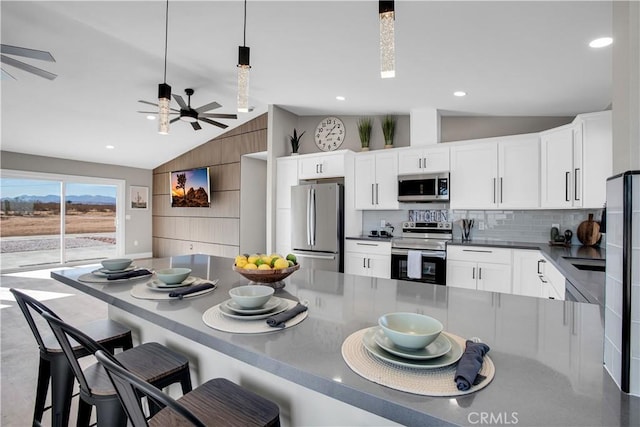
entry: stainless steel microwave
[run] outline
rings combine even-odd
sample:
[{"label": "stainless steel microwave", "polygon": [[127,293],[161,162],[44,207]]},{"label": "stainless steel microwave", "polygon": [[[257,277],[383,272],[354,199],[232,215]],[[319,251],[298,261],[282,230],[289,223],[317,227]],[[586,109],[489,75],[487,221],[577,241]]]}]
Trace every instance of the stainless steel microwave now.
[{"label": "stainless steel microwave", "polygon": [[442,172],[444,173],[424,174],[398,176],[398,201],[403,202],[449,202],[449,172]]}]

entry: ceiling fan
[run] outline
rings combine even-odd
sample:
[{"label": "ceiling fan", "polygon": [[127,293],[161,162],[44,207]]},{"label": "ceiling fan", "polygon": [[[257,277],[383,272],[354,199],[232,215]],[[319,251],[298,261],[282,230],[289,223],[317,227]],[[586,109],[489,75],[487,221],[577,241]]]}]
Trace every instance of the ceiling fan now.
[{"label": "ceiling fan", "polygon": [[[44,70],[13,58],[5,55],[10,55],[46,61],[49,62],[56,62],[50,52],[14,46],[4,44],[0,44],[0,61],[4,64],[12,66],[28,72],[53,81],[57,76],[57,75]],[[2,78],[7,77],[15,80],[15,78],[3,68],[2,71]]]},{"label": "ceiling fan", "polygon": [[[190,104],[190,97],[195,93],[193,89],[188,88],[184,90],[189,99],[186,104],[182,96],[173,94],[173,97],[180,107],[180,110],[172,108],[170,114],[180,114],[169,122],[173,123],[179,120],[191,123],[194,130],[201,130],[198,120],[224,129],[229,126],[211,119],[213,118],[226,119],[237,119],[237,114],[207,113],[207,112],[221,107],[221,105],[215,101],[193,109]],[[139,113],[152,114],[156,114],[158,111],[138,111]],[[147,101],[139,100],[142,103],[152,105],[157,107],[159,105]]]}]

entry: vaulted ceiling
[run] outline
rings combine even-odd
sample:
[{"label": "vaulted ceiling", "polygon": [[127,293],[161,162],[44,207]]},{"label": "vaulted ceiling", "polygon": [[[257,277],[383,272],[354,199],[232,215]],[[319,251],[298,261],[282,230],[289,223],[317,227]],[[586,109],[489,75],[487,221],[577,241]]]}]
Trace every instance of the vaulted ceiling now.
[{"label": "vaulted ceiling", "polygon": [[[375,1],[248,1],[246,44],[251,47],[250,103],[255,110],[223,122],[233,127],[267,111],[268,105],[275,104],[300,115],[408,114],[412,109],[437,108],[445,115],[564,116],[605,109],[611,102],[611,47],[595,50],[587,46],[591,39],[612,34],[611,2],[588,1],[497,1],[396,1],[396,79],[380,79],[378,7]],[[205,123],[196,133],[187,122],[173,123],[169,136],[158,135],[157,124],[136,111],[148,109],[137,100],[156,102],[157,86],[163,79],[165,1],[1,1],[1,43],[51,52],[57,62],[23,61],[59,75],[53,82],[3,64],[14,78],[1,80],[2,150],[151,169],[225,132]],[[167,81],[175,93],[184,95],[184,88],[195,88],[192,107],[218,100],[222,107],[212,112],[235,113],[236,103],[236,76],[237,50],[243,39],[243,1],[169,1]],[[451,94],[458,89],[469,93],[461,99]]]}]

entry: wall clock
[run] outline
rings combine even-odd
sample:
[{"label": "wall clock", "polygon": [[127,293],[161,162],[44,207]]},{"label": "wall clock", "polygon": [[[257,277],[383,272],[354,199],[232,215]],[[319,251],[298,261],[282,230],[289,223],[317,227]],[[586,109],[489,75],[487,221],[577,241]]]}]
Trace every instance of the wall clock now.
[{"label": "wall clock", "polygon": [[323,119],[316,128],[314,139],[317,147],[323,151],[332,151],[338,149],[344,141],[345,135],[345,126],[341,119],[331,116]]}]

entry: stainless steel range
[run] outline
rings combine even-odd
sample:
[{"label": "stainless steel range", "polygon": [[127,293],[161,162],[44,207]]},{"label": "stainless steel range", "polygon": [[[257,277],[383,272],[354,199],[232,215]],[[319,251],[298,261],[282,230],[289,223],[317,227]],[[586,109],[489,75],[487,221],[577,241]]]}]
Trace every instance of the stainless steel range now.
[{"label": "stainless steel range", "polygon": [[397,279],[415,281],[440,285],[446,285],[446,243],[452,239],[452,224],[448,222],[418,222],[408,221],[402,223],[402,237],[392,239],[392,250],[391,279]]}]

